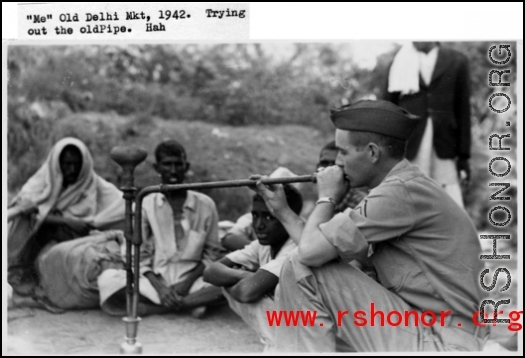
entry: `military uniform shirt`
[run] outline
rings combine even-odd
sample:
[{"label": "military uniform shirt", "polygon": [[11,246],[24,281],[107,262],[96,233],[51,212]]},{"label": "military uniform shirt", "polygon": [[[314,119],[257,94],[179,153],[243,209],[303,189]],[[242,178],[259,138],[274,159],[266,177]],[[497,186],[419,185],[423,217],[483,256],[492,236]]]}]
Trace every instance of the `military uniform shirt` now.
[{"label": "military uniform shirt", "polygon": [[430,310],[438,314],[442,310],[451,310],[452,314],[470,318],[479,308],[482,298],[479,282],[480,273],[484,267],[479,257],[481,249],[475,228],[467,213],[461,208],[431,179],[426,176],[417,168],[404,159],[391,170],[380,185],[370,191],[369,195],[353,210],[349,209],[342,213],[336,215],[328,222],[320,225],[320,229],[329,242],[336,247],[342,260],[348,261],[368,250],[368,244],[375,244],[375,251],[371,258],[377,273],[379,283],[399,296],[410,305],[422,311]]}]

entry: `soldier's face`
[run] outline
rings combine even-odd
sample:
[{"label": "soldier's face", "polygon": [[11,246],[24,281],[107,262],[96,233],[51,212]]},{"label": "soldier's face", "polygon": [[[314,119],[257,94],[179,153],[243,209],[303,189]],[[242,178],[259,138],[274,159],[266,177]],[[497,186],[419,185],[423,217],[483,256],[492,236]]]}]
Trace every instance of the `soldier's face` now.
[{"label": "soldier's face", "polygon": [[366,148],[358,150],[356,146],[351,143],[351,134],[347,131],[337,129],[335,137],[336,139],[336,145],[339,151],[336,160],[336,165],[342,167],[344,172],[345,178],[349,182],[350,186],[354,188],[366,186],[371,178],[371,165],[368,152]]}]

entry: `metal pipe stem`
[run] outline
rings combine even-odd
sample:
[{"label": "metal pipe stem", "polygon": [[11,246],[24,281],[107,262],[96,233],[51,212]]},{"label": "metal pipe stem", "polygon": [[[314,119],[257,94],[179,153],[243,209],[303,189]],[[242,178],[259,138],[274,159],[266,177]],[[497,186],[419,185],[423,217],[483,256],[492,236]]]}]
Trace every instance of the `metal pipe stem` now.
[{"label": "metal pipe stem", "polygon": [[[191,183],[167,185],[158,185],[145,187],[136,195],[135,202],[135,215],[133,243],[135,249],[134,256],[134,269],[135,273],[133,289],[133,294],[131,318],[137,318],[137,310],[139,290],[140,247],[143,241],[142,234],[142,204],[143,200],[147,195],[158,192],[165,193],[180,190],[203,189],[225,188],[232,187],[245,187],[243,186],[255,187],[257,180],[247,179],[238,180],[222,181],[198,183]],[[279,184],[286,184],[304,182],[309,182],[316,183],[316,174],[303,176],[280,178],[265,178],[259,181],[266,185]]]}]

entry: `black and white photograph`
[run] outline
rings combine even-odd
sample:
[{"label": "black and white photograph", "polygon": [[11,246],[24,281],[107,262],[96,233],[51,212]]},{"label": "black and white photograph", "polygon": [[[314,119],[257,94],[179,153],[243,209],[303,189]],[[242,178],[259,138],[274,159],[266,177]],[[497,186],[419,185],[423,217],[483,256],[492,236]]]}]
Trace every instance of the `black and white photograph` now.
[{"label": "black and white photograph", "polygon": [[3,212],[3,293],[5,306],[3,352],[7,355],[197,354],[206,355],[411,352],[509,354],[522,353],[522,226],[518,194],[522,189],[518,129],[522,124],[522,58],[522,36],[459,41],[415,35],[396,40],[385,30],[383,39],[313,40],[29,42],[12,41],[2,49],[5,69],[3,104],[7,158],[2,176],[8,199]]}]

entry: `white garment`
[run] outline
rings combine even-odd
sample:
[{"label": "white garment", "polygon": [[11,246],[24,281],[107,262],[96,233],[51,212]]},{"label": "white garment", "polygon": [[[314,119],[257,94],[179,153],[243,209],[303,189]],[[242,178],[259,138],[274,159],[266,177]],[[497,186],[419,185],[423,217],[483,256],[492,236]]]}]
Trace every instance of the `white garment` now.
[{"label": "white garment", "polygon": [[418,52],[412,43],[404,45],[396,55],[390,69],[388,83],[388,92],[399,92],[403,95],[416,93],[419,92],[419,61]]},{"label": "white garment", "polygon": [[427,120],[427,124],[425,130],[417,155],[411,162],[419,167],[421,171],[434,180],[454,199],[459,206],[463,208],[464,206],[462,198],[462,193],[457,172],[455,161],[454,159],[442,159],[438,157],[433,146],[433,122],[430,116]]},{"label": "white garment", "polygon": [[388,92],[399,92],[403,95],[412,94],[419,92],[419,75],[421,74],[425,83],[429,85],[431,80],[433,71],[437,60],[439,50],[439,46],[436,46],[427,54],[420,52],[414,47],[413,43],[404,45],[394,58],[389,74],[388,85]]},{"label": "white garment", "polygon": [[[155,193],[147,196],[143,202],[142,229],[144,241],[141,246],[139,289],[142,296],[146,297],[156,304],[161,304],[159,294],[144,275],[150,271],[158,274],[162,283],[169,287],[185,280],[200,263],[207,265],[220,258],[220,246],[218,242],[218,216],[215,205],[211,198],[203,194],[189,190],[183,208],[183,218],[181,222],[185,235],[181,241],[183,248],[177,247],[172,209],[163,193]],[[124,308],[110,306],[107,299],[120,289],[126,287],[126,271],[119,269],[107,269],[97,278],[100,292],[100,301],[102,309],[111,314],[124,314]],[[205,282],[200,276],[190,288],[189,294],[212,285]],[[121,253],[124,261],[126,249],[122,244]]]},{"label": "white garment", "polygon": [[419,70],[422,77],[426,85],[430,85],[430,84],[437,59],[439,50],[439,46],[436,46],[430,50],[428,54],[418,51],[419,59]]},{"label": "white garment", "polygon": [[[419,51],[418,52],[412,43],[406,45],[397,53],[390,70],[388,92],[401,92],[401,95],[411,94],[419,92],[419,78],[420,74],[426,86],[430,85],[433,73],[437,60],[439,52],[439,46],[435,46],[427,53]],[[411,162],[419,167],[421,171],[440,184],[444,189],[457,203],[460,207],[464,207],[462,198],[462,194],[454,159],[442,159],[438,157],[433,146],[433,122],[429,116],[425,130],[417,155]]]},{"label": "white garment", "polygon": [[226,257],[233,262],[246,267],[249,271],[256,272],[259,268],[267,271],[278,277],[279,277],[281,269],[290,252],[297,247],[293,240],[289,238],[281,248],[274,259],[271,258],[271,246],[267,245],[261,245],[258,240],[253,241],[243,249],[235,251],[227,255]]},{"label": "white garment", "polygon": [[[206,266],[220,258],[220,246],[218,240],[218,216],[215,204],[212,199],[203,194],[189,190],[183,208],[183,216],[181,223],[185,236],[179,240],[175,240],[174,216],[173,211],[164,194],[160,193],[155,193],[146,197],[143,202],[142,228],[143,240],[141,247],[141,264],[140,273],[143,275],[149,271],[162,276],[168,286],[184,281],[187,277],[201,262]],[[182,247],[178,247],[180,243]]]},{"label": "white garment", "polygon": [[[250,271],[254,272],[260,269],[265,270],[279,277],[283,265],[291,252],[297,248],[297,246],[290,237],[281,248],[273,260],[271,254],[271,247],[268,245],[260,245],[258,240],[253,241],[243,249],[230,253],[226,257],[235,263],[244,266]],[[242,303],[237,301],[229,295],[227,291],[223,289],[224,295],[227,299],[231,308],[251,327],[260,335],[260,338],[265,347],[264,352],[267,352],[273,348],[274,340],[274,327],[270,326],[267,319],[266,312],[275,310],[276,306],[273,298],[265,296],[253,303]],[[279,285],[277,285],[275,291],[275,298],[279,289]]]},{"label": "white garment", "polygon": [[244,320],[243,321],[259,334],[260,340],[264,347],[264,352],[266,353],[274,349],[274,327],[269,325],[266,312],[270,312],[275,311],[276,307],[277,307],[274,299],[267,297],[262,298],[256,302],[250,304],[246,304],[236,301],[223,287],[223,293],[228,302],[231,309]]}]

